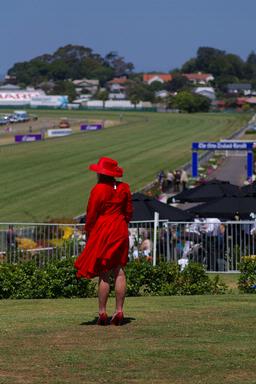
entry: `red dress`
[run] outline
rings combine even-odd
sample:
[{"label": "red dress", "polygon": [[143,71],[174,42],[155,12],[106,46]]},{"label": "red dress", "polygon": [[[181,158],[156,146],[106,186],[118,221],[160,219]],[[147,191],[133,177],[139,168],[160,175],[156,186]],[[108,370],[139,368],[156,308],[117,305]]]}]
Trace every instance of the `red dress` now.
[{"label": "red dress", "polygon": [[75,267],[77,270],[77,277],[93,278],[102,272],[106,272],[118,266],[125,266],[128,260],[129,241],[128,234],[128,224],[132,215],[132,206],[130,190],[128,184],[121,182],[113,182],[109,183],[98,183],[92,190],[89,199],[87,209],[85,229],[88,240],[84,249],[75,262]]}]

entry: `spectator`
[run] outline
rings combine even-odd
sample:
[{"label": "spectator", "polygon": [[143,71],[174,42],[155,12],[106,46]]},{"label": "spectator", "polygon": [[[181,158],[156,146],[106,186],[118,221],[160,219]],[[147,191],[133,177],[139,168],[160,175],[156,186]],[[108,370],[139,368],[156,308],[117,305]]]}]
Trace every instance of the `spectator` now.
[{"label": "spectator", "polygon": [[180,192],[181,175],[181,170],[175,170],[174,173],[174,191],[176,192]]},{"label": "spectator", "polygon": [[165,178],[165,174],[163,170],[160,170],[160,171],[157,176],[159,186],[162,191],[162,189],[163,183]]},{"label": "spectator", "polygon": [[127,183],[117,181],[116,178],[122,177],[123,173],[123,169],[119,167],[117,161],[106,157],[101,157],[97,164],[91,164],[89,167],[90,170],[97,173],[97,183],[91,191],[88,203],[87,209],[85,229],[88,239],[84,249],[75,262],[75,267],[77,270],[77,278],[85,278],[89,279],[99,276],[98,293],[99,312],[98,325],[108,325],[108,318],[106,309],[110,288],[110,273],[113,272],[115,280],[116,310],[110,322],[113,325],[121,325],[123,321],[123,306],[125,298],[126,286],[126,281],[124,268],[128,260],[129,243],[128,234],[128,224],[132,216],[132,203],[130,189]]},{"label": "spectator", "polygon": [[6,238],[7,238],[7,247],[8,251],[11,251],[16,249],[17,247],[16,233],[13,225],[9,225]]},{"label": "spectator", "polygon": [[184,169],[183,171],[182,169],[181,174],[180,180],[182,185],[182,189],[185,190],[187,189],[188,177],[187,173]]},{"label": "spectator", "polygon": [[170,169],[167,174],[167,187],[168,191],[171,191],[173,187],[174,177],[174,175],[172,171]]},{"label": "spectator", "polygon": [[147,236],[143,236],[143,238],[142,242],[140,246],[140,250],[142,254],[142,256],[146,258],[148,261],[152,261],[152,251],[153,247],[152,242]]}]

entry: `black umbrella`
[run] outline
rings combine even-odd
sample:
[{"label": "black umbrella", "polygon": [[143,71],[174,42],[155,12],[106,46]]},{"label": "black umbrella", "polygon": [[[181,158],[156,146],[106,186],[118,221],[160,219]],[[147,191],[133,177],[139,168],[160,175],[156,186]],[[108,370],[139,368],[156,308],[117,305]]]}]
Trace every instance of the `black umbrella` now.
[{"label": "black umbrella", "polygon": [[186,190],[168,199],[167,201],[175,199],[175,201],[184,202],[201,202],[215,200],[218,198],[229,197],[236,197],[241,196],[241,191],[239,187],[235,185],[231,184],[227,181],[223,181],[214,179],[194,188]]},{"label": "black umbrella", "polygon": [[187,210],[189,213],[193,213],[198,215],[201,217],[215,217],[221,219],[230,220],[234,220],[234,217],[237,211],[238,212],[240,219],[249,220],[250,218],[250,213],[256,213],[256,198],[252,197],[225,197],[220,199],[197,206]]},{"label": "black umbrella", "polygon": [[253,182],[253,183],[242,187],[241,190],[241,191],[244,197],[245,196],[249,196],[256,197],[256,182]]},{"label": "black umbrella", "polygon": [[133,209],[133,215],[132,220],[135,221],[154,220],[154,212],[159,212],[159,219],[166,219],[172,221],[190,221],[192,217],[189,213],[168,205],[159,201],[154,198],[147,196],[141,193],[135,193],[132,195]]}]

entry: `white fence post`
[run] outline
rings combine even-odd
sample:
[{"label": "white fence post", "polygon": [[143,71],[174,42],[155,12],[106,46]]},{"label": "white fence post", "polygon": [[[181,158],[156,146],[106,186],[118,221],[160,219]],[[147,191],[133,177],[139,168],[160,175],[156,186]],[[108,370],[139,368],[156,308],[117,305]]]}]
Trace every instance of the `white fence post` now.
[{"label": "white fence post", "polygon": [[156,264],[156,254],[157,238],[157,231],[159,224],[159,214],[160,213],[156,212],[154,214],[154,233],[153,250],[153,266],[157,265]]}]

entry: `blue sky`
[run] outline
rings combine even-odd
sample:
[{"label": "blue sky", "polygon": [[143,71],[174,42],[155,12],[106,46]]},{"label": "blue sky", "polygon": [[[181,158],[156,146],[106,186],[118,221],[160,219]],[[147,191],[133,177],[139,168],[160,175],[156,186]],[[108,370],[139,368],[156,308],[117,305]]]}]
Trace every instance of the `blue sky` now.
[{"label": "blue sky", "polygon": [[70,43],[83,45],[91,48],[96,52],[104,55],[111,51],[116,51],[128,61],[133,62],[137,71],[148,71],[152,70],[167,71],[180,66],[188,59],[195,56],[199,46],[210,46],[240,55],[244,60],[252,50],[256,51],[255,28],[256,0],[213,0],[102,0],[2,0],[0,6],[1,21],[0,26],[0,74],[4,73],[16,62],[28,60],[43,53],[52,53],[59,47]]}]

